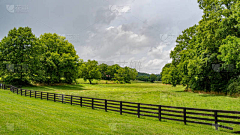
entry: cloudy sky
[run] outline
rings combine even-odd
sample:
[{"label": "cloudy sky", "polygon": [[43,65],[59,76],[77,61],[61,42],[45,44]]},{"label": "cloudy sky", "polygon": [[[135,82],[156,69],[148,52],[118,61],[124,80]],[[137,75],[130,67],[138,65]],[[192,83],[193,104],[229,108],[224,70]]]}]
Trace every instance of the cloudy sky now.
[{"label": "cloudy sky", "polygon": [[197,0],[68,0],[41,0],[37,1],[31,0],[0,0],[0,39],[7,35],[9,30],[13,29],[15,27],[23,27],[27,26],[31,28],[34,34],[38,37],[44,33],[56,33],[64,36],[74,45],[79,57],[85,61],[90,59],[109,64],[118,64],[121,66],[127,66],[135,68],[140,72],[153,73],[159,74],[163,66],[171,61],[169,54],[172,49],[176,46],[175,41],[176,37],[185,29],[192,26],[200,21],[202,14],[202,10],[199,9]]}]

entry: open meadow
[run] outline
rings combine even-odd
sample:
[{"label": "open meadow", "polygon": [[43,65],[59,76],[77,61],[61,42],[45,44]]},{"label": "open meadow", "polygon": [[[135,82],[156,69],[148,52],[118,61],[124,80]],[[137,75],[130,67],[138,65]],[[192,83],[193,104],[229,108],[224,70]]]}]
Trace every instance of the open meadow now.
[{"label": "open meadow", "polygon": [[[158,119],[145,117],[137,118],[137,116],[125,114],[121,115],[116,112],[104,112],[104,110],[92,109],[90,108],[73,105],[59,103],[17,95],[5,90],[0,90],[0,114],[2,119],[0,119],[0,134],[70,134],[150,134],[231,134],[232,131],[221,128],[217,132],[214,126],[208,126],[188,123],[185,125],[181,122],[166,120],[159,121]],[[75,85],[24,87],[24,89],[44,91],[48,92],[75,95],[98,98],[116,100],[136,102],[154,104],[176,106],[209,109],[240,111],[239,102],[240,104],[240,99],[230,97],[184,92],[184,87],[181,86],[173,87],[169,85],[164,85],[160,83],[152,83],[134,82],[131,84],[87,84],[82,79],[78,79],[80,84]],[[240,131],[239,125],[228,125],[234,128],[234,131]],[[100,81],[97,83],[105,83],[104,81]]]}]

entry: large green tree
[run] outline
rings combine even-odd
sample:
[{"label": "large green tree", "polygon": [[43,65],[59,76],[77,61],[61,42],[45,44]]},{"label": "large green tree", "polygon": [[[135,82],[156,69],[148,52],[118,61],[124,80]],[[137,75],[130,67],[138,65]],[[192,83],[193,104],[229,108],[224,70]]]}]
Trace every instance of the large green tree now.
[{"label": "large green tree", "polygon": [[[182,84],[185,85],[193,90],[201,90],[208,91],[223,92],[227,93],[227,87],[231,78],[236,78],[239,74],[239,70],[237,70],[239,66],[238,62],[239,60],[239,54],[237,50],[239,46],[239,42],[238,38],[240,37],[239,25],[240,21],[239,0],[198,0],[200,9],[202,9],[204,13],[201,19],[198,24],[183,31],[179,36],[176,41],[177,45],[171,53],[170,56],[173,60],[171,64],[172,64],[172,71],[169,67],[162,70],[169,70],[162,73],[163,77],[163,83],[170,83],[174,85],[176,84],[176,79],[171,79],[172,77],[176,77],[180,79]],[[176,69],[174,72],[174,67]]]},{"label": "large green tree", "polygon": [[48,83],[61,83],[59,82],[70,83],[75,82],[79,75],[79,67],[81,63],[79,59],[79,56],[77,55],[73,45],[67,41],[65,37],[50,33],[44,33],[44,34],[40,36],[40,42],[44,48],[42,54],[40,58],[42,65],[38,67],[42,72],[42,74],[38,74],[37,76],[42,76],[40,80],[35,80],[38,81],[42,81]]},{"label": "large green tree", "polygon": [[23,85],[28,84],[36,78],[34,75],[40,71],[36,68],[40,65],[39,60],[40,53],[42,49],[42,48],[37,38],[32,32],[31,28],[27,27],[18,27],[20,28],[15,28],[9,31],[8,35],[3,38],[0,43],[0,58],[1,72],[0,70],[1,76],[3,81],[10,84],[18,84]]}]

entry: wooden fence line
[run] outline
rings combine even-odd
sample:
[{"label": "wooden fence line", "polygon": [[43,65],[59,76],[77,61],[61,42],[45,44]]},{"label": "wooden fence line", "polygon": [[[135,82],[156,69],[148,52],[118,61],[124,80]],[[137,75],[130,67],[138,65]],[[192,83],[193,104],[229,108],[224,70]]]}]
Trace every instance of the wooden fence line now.
[{"label": "wooden fence line", "polygon": [[[207,125],[214,126],[217,131],[219,127],[231,130],[234,128],[225,126],[218,124],[219,122],[224,123],[236,124],[240,125],[240,111],[213,110],[209,109],[190,108],[184,107],[180,107],[161,105],[150,104],[121,101],[111,100],[95,98],[86,97],[69,95],[60,94],[47,92],[37,91],[23,89],[10,85],[1,84],[1,89],[5,89],[9,90],[14,93],[20,94],[22,96],[27,96],[37,98],[44,99],[56,102],[67,103],[73,105],[77,105],[81,106],[90,107],[93,109],[102,109],[106,111],[112,111],[119,112],[121,116],[123,113],[137,115],[137,117],[143,116],[157,118],[161,121],[163,119],[183,122],[186,126],[187,123],[193,123]],[[218,113],[237,114],[239,116],[233,116],[220,114]],[[225,120],[227,119],[235,119],[235,121]],[[213,122],[214,123],[209,123],[205,121]],[[205,120],[203,121],[195,121],[197,120]],[[197,117],[201,115],[203,117]]]}]

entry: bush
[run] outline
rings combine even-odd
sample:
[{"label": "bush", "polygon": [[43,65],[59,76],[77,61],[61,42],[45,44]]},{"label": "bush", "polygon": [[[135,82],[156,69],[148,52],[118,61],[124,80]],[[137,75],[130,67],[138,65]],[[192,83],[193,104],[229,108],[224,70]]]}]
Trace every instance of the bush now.
[{"label": "bush", "polygon": [[229,83],[228,87],[227,88],[227,92],[229,95],[240,94],[240,75],[239,77],[235,79],[235,78],[230,80]]}]

